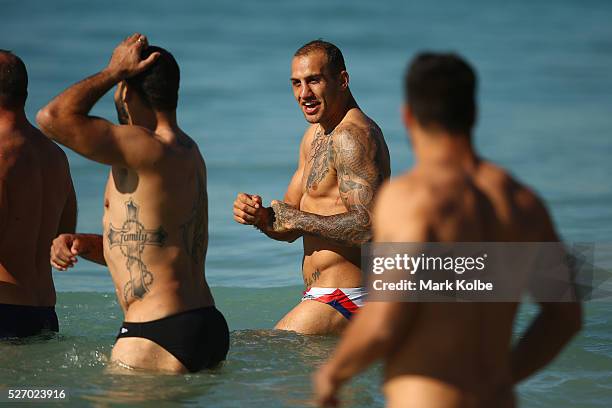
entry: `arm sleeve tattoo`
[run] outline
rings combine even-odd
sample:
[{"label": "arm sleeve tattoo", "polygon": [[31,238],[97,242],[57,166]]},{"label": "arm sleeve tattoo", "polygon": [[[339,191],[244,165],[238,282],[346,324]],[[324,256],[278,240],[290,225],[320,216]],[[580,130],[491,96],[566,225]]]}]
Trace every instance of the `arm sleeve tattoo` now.
[{"label": "arm sleeve tattoo", "polygon": [[305,233],[310,234],[335,241],[345,245],[358,246],[371,239],[371,227],[370,212],[375,192],[382,182],[383,178],[382,170],[377,162],[378,143],[374,137],[370,137],[364,130],[352,127],[348,127],[340,130],[332,139],[331,153],[333,163],[336,167],[340,196],[348,212],[330,216],[324,216],[298,211],[294,215],[294,222],[297,228]]}]

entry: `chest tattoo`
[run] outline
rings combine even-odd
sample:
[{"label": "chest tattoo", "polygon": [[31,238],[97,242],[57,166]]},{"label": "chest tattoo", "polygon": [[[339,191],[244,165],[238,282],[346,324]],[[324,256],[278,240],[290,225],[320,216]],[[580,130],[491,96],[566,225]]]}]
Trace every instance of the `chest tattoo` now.
[{"label": "chest tattoo", "polygon": [[321,127],[319,127],[314,136],[311,146],[310,158],[309,156],[308,161],[310,165],[310,173],[309,173],[306,186],[308,190],[317,190],[319,184],[325,177],[329,170],[329,164],[332,141],[331,133],[327,135],[324,134]]}]

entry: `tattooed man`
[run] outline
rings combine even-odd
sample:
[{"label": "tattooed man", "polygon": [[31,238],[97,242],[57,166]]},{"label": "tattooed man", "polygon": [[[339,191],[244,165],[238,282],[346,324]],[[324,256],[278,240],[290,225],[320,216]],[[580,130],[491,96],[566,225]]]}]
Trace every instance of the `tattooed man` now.
[{"label": "tattooed man", "polygon": [[58,331],[58,320],[54,309],[56,297],[49,260],[49,247],[57,233],[74,232],[76,221],[76,201],[66,156],[60,148],[49,140],[27,120],[24,110],[27,94],[28,77],[25,65],[21,59],[8,51],[0,50],[0,338],[24,337],[39,334],[45,331]]},{"label": "tattooed man", "polygon": [[390,174],[389,153],[380,128],[360,110],[349,88],[349,78],[341,52],[335,45],[319,40],[304,45],[296,52],[292,61],[291,83],[295,97],[309,125],[300,144],[298,167],[290,182],[283,201],[273,200],[269,208],[263,207],[261,196],[239,193],[234,203],[234,218],[238,223],[254,225],[272,239],[291,242],[303,236],[303,277],[306,290],[300,303],[277,324],[276,328],[310,334],[334,333],[342,330],[354,312],[362,305],[365,296],[360,268],[360,245],[371,239],[370,212],[373,198],[380,185]]},{"label": "tattooed man", "polygon": [[[195,142],[177,126],[176,116],[179,82],[179,67],[170,53],[162,48],[147,45],[146,36],[134,34],[122,42],[115,50],[107,67],[100,72],[70,87],[39,112],[37,120],[46,135],[90,159],[111,166],[104,198],[103,236],[89,234],[61,235],[55,240],[52,250],[52,261],[58,269],[65,269],[76,263],[76,254],[108,266],[115,285],[117,297],[125,315],[111,358],[120,366],[177,372],[194,371],[215,366],[226,357],[229,341],[227,324],[215,305],[204,275],[204,267],[208,238],[208,220],[205,164]],[[88,115],[95,103],[116,84],[115,101],[121,125],[116,126],[105,120]]]}]

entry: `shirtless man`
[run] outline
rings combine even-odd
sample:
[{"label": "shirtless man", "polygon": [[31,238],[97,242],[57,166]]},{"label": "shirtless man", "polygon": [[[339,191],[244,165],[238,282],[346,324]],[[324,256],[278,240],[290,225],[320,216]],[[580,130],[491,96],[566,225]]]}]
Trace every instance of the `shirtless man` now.
[{"label": "shirtless man", "polygon": [[[204,275],[205,258],[208,240],[208,212],[205,165],[196,143],[178,127],[176,116],[179,82],[179,67],[170,52],[158,47],[148,46],[146,36],[135,34],[126,39],[116,48],[108,65],[104,70],[68,88],[38,113],[37,120],[46,135],[89,159],[111,166],[104,199],[103,236],[90,234],[61,235],[54,241],[52,259],[55,266],[62,269],[72,266],[78,254],[108,267],[115,285],[117,298],[126,316],[110,359],[125,367],[176,372],[194,371],[215,366],[225,358],[229,343],[228,329],[224,318],[216,308]],[[94,104],[116,84],[115,101],[120,119],[126,125],[116,126],[106,120],[87,115]]]},{"label": "shirtless man", "polygon": [[76,221],[76,199],[66,156],[60,148],[46,138],[27,120],[24,110],[27,93],[28,78],[25,65],[20,58],[8,51],[0,50],[0,339],[35,335],[47,331],[58,331],[58,320],[54,309],[56,297],[49,260],[49,248],[54,237],[59,233],[74,232]]},{"label": "shirtless man", "polygon": [[[511,347],[512,329],[518,303],[459,303],[373,302],[368,304],[347,330],[332,358],[314,376],[315,397],[320,405],[334,405],[338,402],[335,396],[340,385],[381,357],[385,362],[384,392],[389,407],[425,407],[448,408],[471,407],[514,407],[513,386],[550,362],[579,329],[581,324],[581,308],[579,303],[541,303],[540,313],[518,343]],[[476,77],[470,66],[457,56],[445,54],[421,54],[412,63],[406,78],[406,102],[402,116],[410,133],[416,161],[412,170],[391,182],[381,190],[373,215],[374,242],[526,242],[557,241],[558,237],[545,207],[535,193],[511,177],[505,170],[479,157],[470,140],[476,113],[475,95]]]},{"label": "shirtless man", "polygon": [[349,78],[341,52],[335,45],[318,40],[304,45],[295,54],[292,63],[291,81],[294,95],[306,119],[310,123],[300,144],[298,167],[290,182],[283,201],[272,200],[270,208],[263,207],[261,196],[239,193],[234,203],[234,219],[239,223],[253,225],[272,239],[291,242],[303,236],[303,278],[306,290],[299,304],[276,324],[276,328],[310,334],[336,333],[342,330],[358,307],[362,306],[365,295],[360,268],[360,244],[371,240],[370,211],[376,190],[390,174],[389,153],[380,128],[360,110],[349,89]]}]

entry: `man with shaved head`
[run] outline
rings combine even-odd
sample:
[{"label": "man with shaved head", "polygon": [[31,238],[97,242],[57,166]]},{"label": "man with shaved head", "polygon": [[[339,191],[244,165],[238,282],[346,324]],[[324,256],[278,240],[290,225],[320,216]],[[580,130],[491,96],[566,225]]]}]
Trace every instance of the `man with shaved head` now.
[{"label": "man with shaved head", "polygon": [[378,125],[360,109],[349,88],[349,77],[341,51],[336,45],[317,39],[299,48],[293,56],[291,67],[291,84],[294,96],[308,124],[300,145],[298,164],[282,201],[273,200],[270,207],[265,208],[259,195],[239,193],[234,203],[234,220],[242,224],[253,225],[272,239],[290,242],[302,237],[304,250],[302,272],[305,290],[300,303],[277,324],[276,329],[296,331],[307,334],[339,333],[363,303],[366,293],[363,287],[360,265],[360,246],[371,239],[370,211],[375,193],[382,183],[390,174],[390,157],[382,132]]},{"label": "man with shaved head", "polygon": [[28,77],[25,65],[19,57],[9,51],[0,50],[0,339],[22,337],[58,331],[58,320],[54,309],[56,297],[51,271],[49,251],[53,238],[59,234],[74,231],[76,222],[76,200],[67,159],[63,151],[28,122],[24,110],[27,95]]}]

